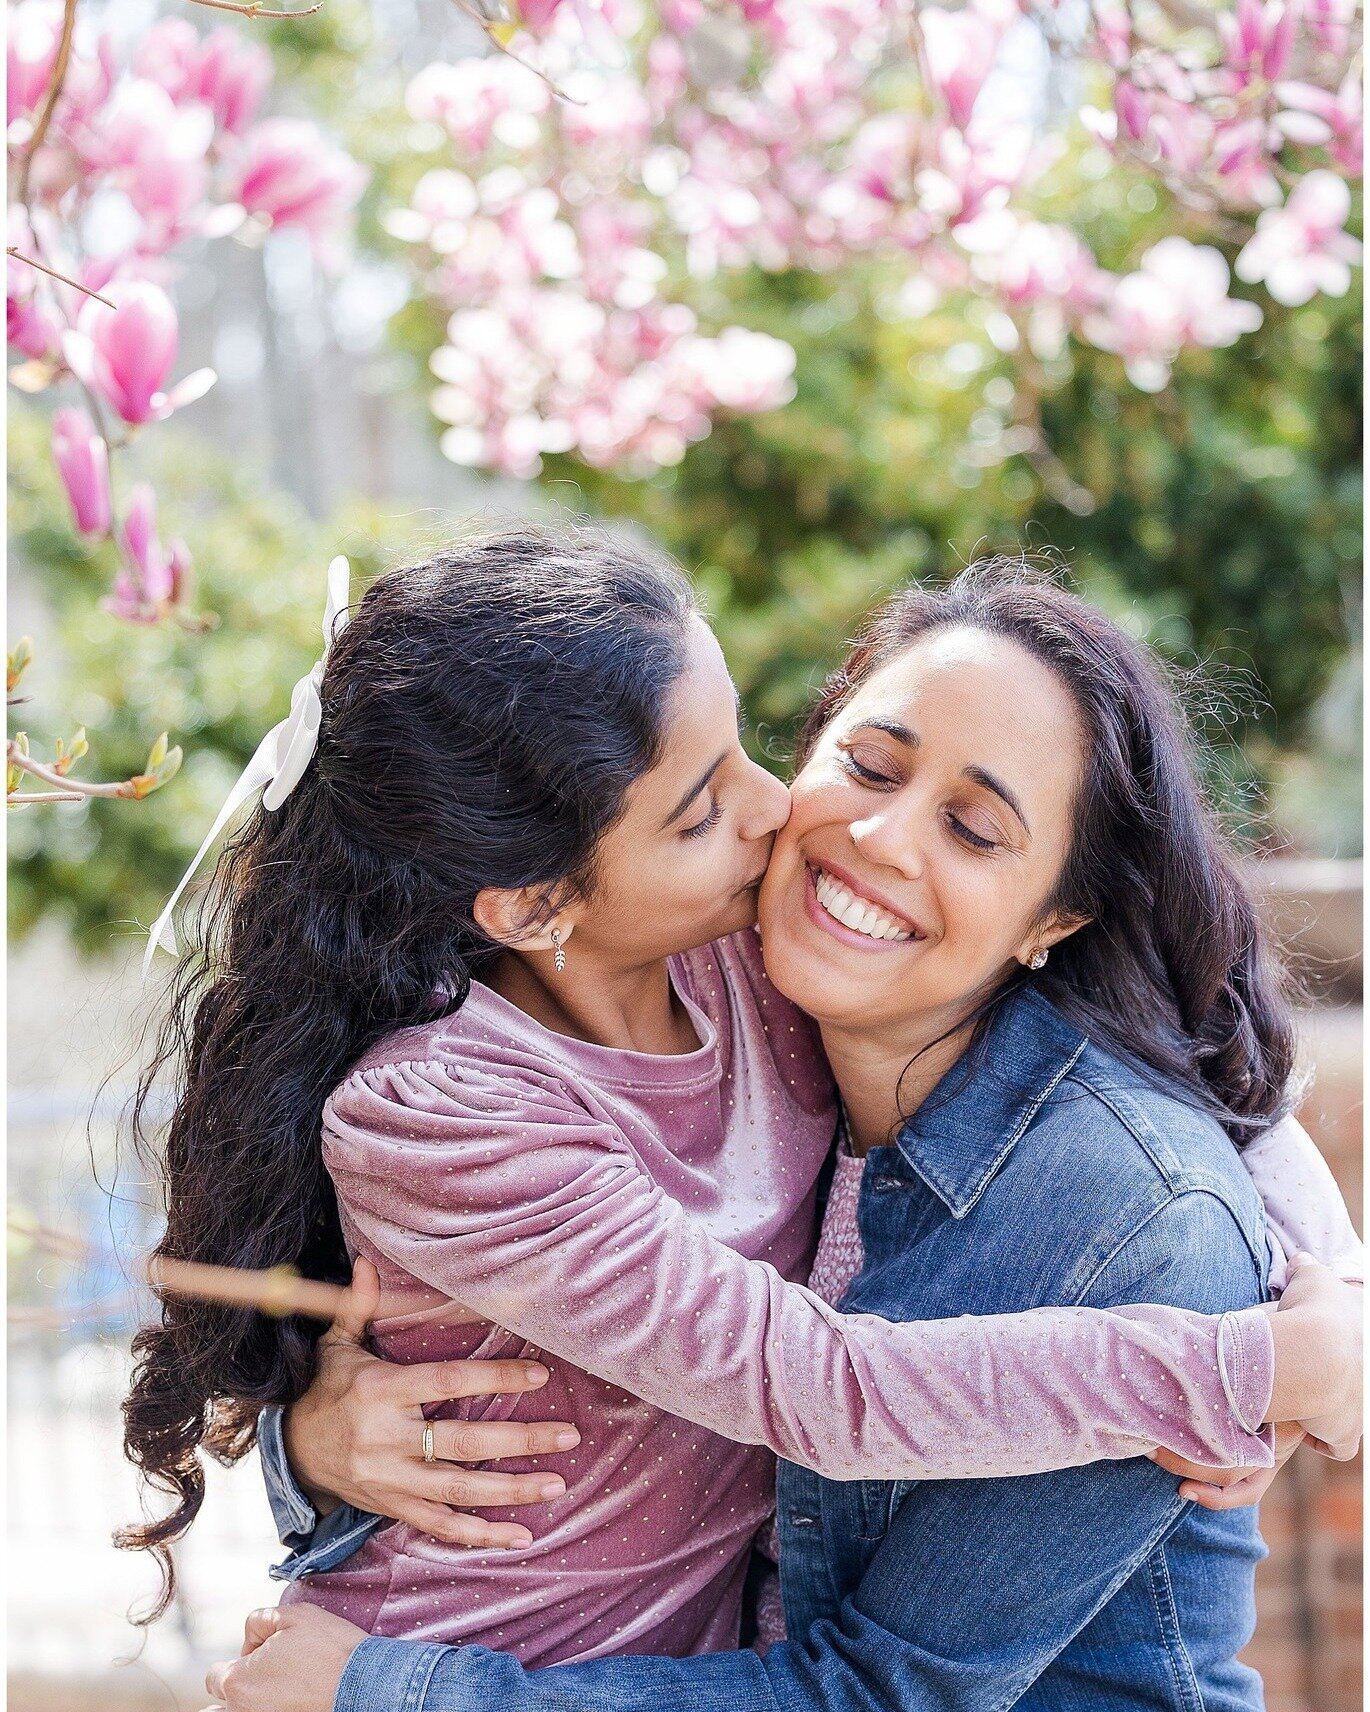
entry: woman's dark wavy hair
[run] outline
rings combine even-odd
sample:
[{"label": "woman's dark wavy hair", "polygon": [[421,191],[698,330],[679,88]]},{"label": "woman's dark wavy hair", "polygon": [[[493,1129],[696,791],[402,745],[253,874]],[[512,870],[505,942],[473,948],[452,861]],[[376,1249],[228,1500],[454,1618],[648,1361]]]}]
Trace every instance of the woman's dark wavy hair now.
[{"label": "woman's dark wavy hair", "polygon": [[[322,685],[322,717],[315,758],[293,793],[274,813],[258,808],[221,854],[201,917],[199,952],[180,963],[154,1057],[139,1083],[133,1133],[159,1163],[168,1218],[157,1256],[251,1269],[292,1266],[308,1277],[345,1281],[349,1273],[334,1192],[321,1159],[320,1123],[326,1095],[379,1037],[460,1008],[474,976],[499,950],[473,923],[473,902],[482,888],[535,888],[548,907],[593,889],[596,845],[624,810],[626,792],[659,758],[668,693],[683,673],[692,596],[686,577],[666,560],[597,532],[522,529],[465,544],[374,581],[331,649]],[[200,1449],[231,1463],[251,1448],[259,1407],[295,1399],[309,1385],[320,1327],[310,1321],[169,1296],[133,1343],[137,1364],[124,1410],[125,1450],[148,1484],[175,1499],[170,1515],[122,1530],[118,1544],[155,1551],[163,1569],[162,1597],[144,1621],[162,1614],[175,1586],[170,1546],[192,1523],[205,1493]],[[164,1071],[179,1076],[178,1099],[160,1147],[152,1137],[150,1093]]]},{"label": "woman's dark wavy hair", "polygon": [[1053,947],[1043,971],[1018,976],[977,1011],[981,1033],[995,1002],[1029,979],[1088,1036],[1215,1116],[1238,1146],[1286,1110],[1295,1053],[1293,1020],[1284,985],[1234,854],[1200,788],[1194,754],[1180,707],[1154,655],[1103,614],[1064,589],[1048,570],[1021,560],[994,558],[976,561],[943,586],[915,586],[897,594],[870,620],[843,665],[827,682],[798,739],[800,764],[863,681],[926,635],[962,625],[1012,640],[1051,670],[1071,694],[1084,734],[1084,770],[1074,811],[1074,840],[1058,882],[1041,915],[1088,918],[1087,924]]}]

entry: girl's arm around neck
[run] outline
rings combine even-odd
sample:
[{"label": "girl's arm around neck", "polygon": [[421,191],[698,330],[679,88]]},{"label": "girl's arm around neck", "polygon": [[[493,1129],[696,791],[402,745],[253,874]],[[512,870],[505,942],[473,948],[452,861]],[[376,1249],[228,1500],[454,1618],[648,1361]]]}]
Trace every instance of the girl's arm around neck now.
[{"label": "girl's arm around neck", "polygon": [[[622,1138],[551,1086],[474,1086],[439,1064],[406,1064],[358,1073],[336,1093],[325,1116],[325,1153],[347,1216],[368,1242],[413,1275],[533,1343],[665,1410],[741,1443],[759,1443],[833,1478],[952,1478],[1024,1474],[1144,1453],[1159,1443],[1205,1466],[1270,1465],[1269,1445],[1241,1419],[1260,1423],[1272,1384],[1270,1326],[1262,1313],[1210,1317],[1175,1308],[1043,1309],[1017,1314],[895,1324],[873,1316],[841,1317],[810,1292],[714,1239],[644,1173]],[[1221,1348],[1235,1321],[1248,1331],[1229,1351],[1229,1392],[1223,1393]]]}]

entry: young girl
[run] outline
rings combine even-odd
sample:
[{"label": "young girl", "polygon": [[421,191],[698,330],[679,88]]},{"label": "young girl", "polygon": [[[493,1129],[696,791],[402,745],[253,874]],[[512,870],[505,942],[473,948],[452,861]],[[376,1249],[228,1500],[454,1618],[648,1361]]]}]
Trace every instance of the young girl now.
[{"label": "young girl", "polygon": [[[1321,1313],[1195,1315],[1181,1308],[1056,1309],[980,1319],[842,1317],[797,1284],[812,1257],[816,1189],[835,1129],[832,1086],[809,1023],[766,982],[749,924],[786,794],[739,747],[727,668],[679,573],[616,543],[524,533],[496,538],[377,581],[332,647],[322,679],[317,748],[292,791],[252,818],[224,857],[203,960],[179,973],[167,1045],[185,1051],[186,1084],[167,1138],[168,1223],[163,1254],[342,1277],[348,1247],[377,1261],[385,1285],[461,1301],[463,1321],[422,1313],[376,1329],[381,1350],[399,1360],[548,1351],[554,1376],[538,1402],[581,1426],[581,1446],[538,1467],[576,1492],[530,1513],[537,1540],[527,1553],[460,1553],[407,1528],[387,1529],[307,1592],[383,1633],[487,1639],[533,1663],[641,1649],[685,1654],[732,1644],[750,1541],[771,1506],[771,1450],[840,1479],[1022,1474],[1166,1446],[1214,1464],[1269,1461],[1261,1419],[1318,1414],[1345,1390],[1347,1333]],[[164,1548],[199,1508],[198,1445],[241,1454],[260,1404],[298,1396],[311,1372],[310,1328],[207,1305],[172,1303],[145,1333],[127,1414],[129,1454],[181,1497],[175,1514],[128,1537]],[[1288,1068],[1288,1036],[1277,1037],[1249,1106],[1256,1128],[1278,1111]],[[1275,1371],[1298,1396],[1271,1396],[1272,1325],[1287,1357]],[[909,931],[874,914],[866,925],[898,945]]]}]

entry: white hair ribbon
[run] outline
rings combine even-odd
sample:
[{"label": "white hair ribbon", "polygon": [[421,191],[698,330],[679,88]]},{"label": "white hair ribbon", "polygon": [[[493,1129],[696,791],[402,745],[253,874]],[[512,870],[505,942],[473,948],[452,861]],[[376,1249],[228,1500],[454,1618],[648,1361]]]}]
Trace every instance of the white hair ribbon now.
[{"label": "white hair ribbon", "polygon": [[349,587],[349,562],[341,554],[330,563],[327,574],[327,599],[323,623],[324,650],[318,662],[293,688],[289,714],[268,732],[228,794],[214,822],[150,933],[142,965],[145,977],[158,947],[176,956],[177,948],[172,918],[174,908],[216,839],[240,806],[261,788],[263,807],[272,812],[281,805],[301,779],[315,750],[322,715],[320,689],[331,643],[346,625]]}]

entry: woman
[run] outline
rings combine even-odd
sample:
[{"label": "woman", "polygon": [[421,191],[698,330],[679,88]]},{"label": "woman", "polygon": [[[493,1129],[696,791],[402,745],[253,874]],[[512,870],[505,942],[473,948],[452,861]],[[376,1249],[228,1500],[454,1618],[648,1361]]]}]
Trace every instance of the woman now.
[{"label": "woman", "polygon": [[[683,1652],[726,1643],[735,1621],[747,1545],[769,1503],[764,1456],[724,1450],[719,1431],[766,1443],[836,1476],[1011,1473],[1135,1451],[1157,1439],[1218,1457],[1252,1441],[1234,1412],[1207,1434],[1168,1429],[1147,1404],[1175,1403],[1173,1377],[1212,1372],[1214,1325],[1147,1310],[1041,1313],[1018,1354],[1022,1323],[842,1321],[739,1249],[796,1272],[807,1258],[815,1182],[831,1136],[831,1098],[800,1016],[764,984],[745,935],[667,974],[667,952],[744,926],[782,801],[717,720],[732,691],[716,647],[675,578],[602,546],[587,556],[521,537],[376,586],[329,658],[317,759],[273,817],[257,816],[228,860],[219,949],[194,1023],[188,1088],[172,1128],[168,1252],[261,1265],[288,1258],[337,1265],[312,1129],[330,1086],[324,1136],[353,1237],[399,1282],[414,1278],[585,1362],[556,1370],[569,1403],[588,1403],[598,1479],[598,1515],[550,1506],[541,1563],[464,1559],[460,1613],[436,1596],[455,1564],[409,1531],[374,1541],[332,1580],[335,1595],[398,1629],[473,1621],[488,1639],[512,1632],[530,1659],[656,1643]],[[166,1541],[193,1515],[204,1403],[225,1396],[258,1402],[300,1387],[309,1353],[299,1332],[178,1307],[144,1339],[128,1424],[131,1450],[184,1496],[178,1515],[141,1538]],[[460,1354],[480,1347],[480,1333],[413,1316],[384,1335],[389,1352],[413,1358],[437,1337]],[[993,1408],[1003,1381],[1068,1414],[1030,1445]],[[1080,1397],[1058,1363],[1122,1353],[1138,1360],[1108,1398]],[[1257,1125],[1277,1109],[1288,1045],[1273,1028],[1270,1055],[1242,1110]],[[591,1579],[596,1549],[617,1602],[597,1608],[565,1568]],[[635,1479],[663,1500],[648,1538],[618,1532],[644,1506]],[[1227,1321],[1251,1339],[1259,1370],[1264,1315]],[[218,1445],[241,1443],[242,1411],[216,1428]]]}]

